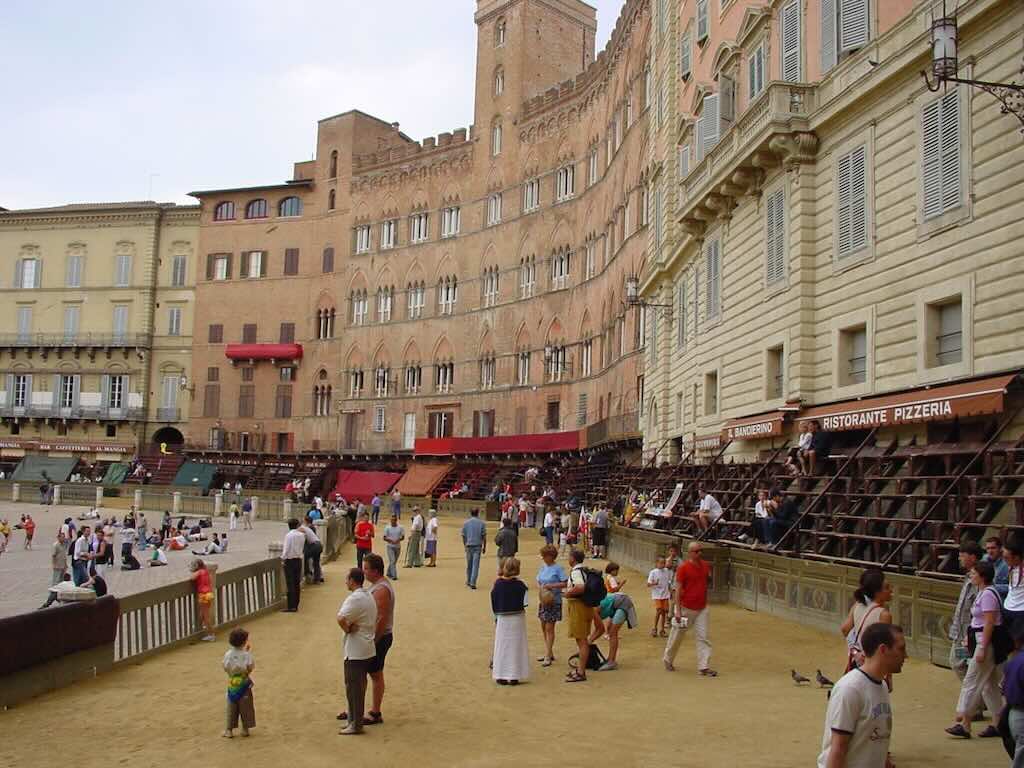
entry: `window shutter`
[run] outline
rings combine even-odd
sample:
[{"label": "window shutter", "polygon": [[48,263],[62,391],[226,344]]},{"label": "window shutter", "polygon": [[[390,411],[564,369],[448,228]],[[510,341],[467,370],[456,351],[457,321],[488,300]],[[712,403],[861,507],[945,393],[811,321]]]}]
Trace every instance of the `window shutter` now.
[{"label": "window shutter", "polygon": [[233,254],[226,254],[226,268],[225,275],[226,279],[232,279],[232,274]]},{"label": "window shutter", "polygon": [[9,407],[14,403],[14,374],[6,374],[5,397],[5,405]]},{"label": "window shutter", "polygon": [[686,319],[687,313],[686,288],[685,277],[678,282],[677,291],[677,343],[680,348],[685,347],[686,335]]},{"label": "window shutter", "polygon": [[793,0],[782,8],[781,18],[782,80],[790,82],[800,82],[802,78],[801,65],[801,35],[800,0]]},{"label": "window shutter", "polygon": [[[719,80],[720,102],[720,112],[721,122],[726,122],[731,124],[735,119],[735,82],[732,77],[725,75],[720,75]],[[723,133],[726,126],[722,126]]]},{"label": "window shutter", "polygon": [[698,42],[704,41],[709,35],[708,0],[697,0],[697,38]]},{"label": "window shutter", "polygon": [[705,154],[704,148],[705,120],[705,116],[703,110],[696,122],[696,141],[695,145],[696,159],[697,163],[701,162]]},{"label": "window shutter", "polygon": [[54,374],[52,377],[52,405],[54,409],[59,408],[60,402],[61,378],[60,374]]},{"label": "window shutter", "polygon": [[22,288],[23,276],[23,260],[19,259],[15,263],[15,267],[14,288]]},{"label": "window shutter", "polygon": [[111,389],[110,375],[104,374],[101,378],[101,408],[107,409],[109,406],[110,393]]},{"label": "window shutter", "polygon": [[334,250],[332,247],[324,248],[323,255],[322,273],[330,273],[334,271]]},{"label": "window shutter", "polygon": [[29,374],[31,375],[26,375],[26,406],[31,407],[32,403],[33,383],[33,375]]},{"label": "window shutter", "polygon": [[708,245],[706,253],[707,285],[707,294],[706,299],[707,305],[706,314],[709,319],[718,317],[720,310],[720,283],[721,279],[720,270],[720,248],[718,239],[711,241]]},{"label": "window shutter", "polygon": [[785,199],[784,190],[780,188],[768,197],[766,208],[766,284],[772,284],[783,279],[785,275]]},{"label": "window shutter", "polygon": [[756,96],[758,92],[757,79],[757,57],[756,52],[748,58],[748,96],[749,100],[753,100]]},{"label": "window shutter", "polygon": [[686,177],[689,173],[690,169],[690,145],[686,144],[679,148],[679,175],[681,179]]},{"label": "window shutter", "polygon": [[249,276],[250,252],[246,251],[242,251],[240,254],[240,277],[244,278],[248,278]]},{"label": "window shutter", "polygon": [[720,136],[720,108],[719,94],[712,94],[704,97],[703,104],[702,116],[704,123],[704,153],[705,155],[713,149],[718,143]]},{"label": "window shutter", "polygon": [[37,258],[35,264],[34,279],[33,288],[41,288],[41,277],[43,269],[43,260]]},{"label": "window shutter", "polygon": [[838,230],[838,257],[841,259],[849,256],[867,245],[867,200],[866,177],[866,147],[862,146],[839,159],[837,186]]},{"label": "window shutter", "polygon": [[206,280],[213,280],[214,276],[214,254],[208,254],[207,258],[206,267]]},{"label": "window shutter", "polygon": [[942,206],[944,212],[960,206],[960,189],[961,185],[960,158],[959,91],[954,90],[940,99],[940,136],[942,160],[941,167],[942,191]]},{"label": "window shutter", "polygon": [[700,284],[700,272],[699,266],[694,269],[693,309],[693,324],[695,337],[699,330],[699,306]]},{"label": "window shutter", "polygon": [[840,50],[844,52],[856,50],[862,47],[869,41],[869,0],[840,0]]},{"label": "window shutter", "polygon": [[837,0],[821,0],[821,70],[823,75],[835,66],[837,61],[836,20],[837,20],[836,5]]},{"label": "window shutter", "polygon": [[691,34],[689,31],[681,37],[680,60],[680,75],[684,80],[690,76],[692,69],[692,53]]},{"label": "window shutter", "polygon": [[940,129],[940,100],[935,100],[924,107],[922,113],[922,174],[924,219],[929,219],[942,213],[942,175]]},{"label": "window shutter", "polygon": [[74,409],[78,409],[80,405],[81,375],[73,375],[73,393],[72,406]]}]

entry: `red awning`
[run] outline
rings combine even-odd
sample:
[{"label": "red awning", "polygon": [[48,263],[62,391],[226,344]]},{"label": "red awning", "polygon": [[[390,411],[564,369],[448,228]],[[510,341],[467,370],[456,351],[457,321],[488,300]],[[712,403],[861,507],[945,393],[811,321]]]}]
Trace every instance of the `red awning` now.
[{"label": "red awning", "polygon": [[335,494],[339,494],[349,501],[360,501],[368,504],[376,493],[388,493],[401,477],[403,473],[373,471],[339,470],[337,475],[336,486],[328,497],[333,499]]},{"label": "red awning", "polygon": [[782,411],[775,411],[759,415],[734,419],[727,422],[722,431],[722,441],[743,440],[752,440],[780,436],[782,432],[783,423],[786,413]]},{"label": "red awning", "polygon": [[943,421],[979,415],[1003,412],[1006,390],[1018,375],[1012,374],[973,381],[870,398],[815,407],[802,412],[796,421],[819,420],[826,431],[840,431],[936,421]]},{"label": "red awning", "polygon": [[515,453],[546,453],[576,450],[580,449],[580,431],[558,433],[502,436],[471,438],[418,438],[415,442],[415,455],[425,455],[444,456],[462,454]]},{"label": "red awning", "polygon": [[294,360],[303,358],[303,349],[301,344],[227,344],[225,351],[226,357],[231,360]]}]

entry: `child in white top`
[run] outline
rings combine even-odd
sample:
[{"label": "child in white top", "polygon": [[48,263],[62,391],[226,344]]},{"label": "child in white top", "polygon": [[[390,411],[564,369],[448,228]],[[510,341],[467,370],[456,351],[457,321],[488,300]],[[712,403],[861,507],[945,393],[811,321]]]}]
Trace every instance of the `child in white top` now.
[{"label": "child in white top", "polygon": [[655,610],[655,620],[651,633],[651,637],[667,636],[666,623],[671,595],[671,587],[672,579],[664,557],[657,557],[655,568],[651,570],[648,576],[647,583],[651,590],[651,596]]},{"label": "child in white top", "polygon": [[251,674],[255,666],[247,631],[239,627],[233,630],[229,637],[230,648],[224,655],[222,666],[228,677],[226,728],[221,736],[232,739],[234,728],[241,722],[241,736],[248,736],[251,728],[255,727],[255,718]]}]

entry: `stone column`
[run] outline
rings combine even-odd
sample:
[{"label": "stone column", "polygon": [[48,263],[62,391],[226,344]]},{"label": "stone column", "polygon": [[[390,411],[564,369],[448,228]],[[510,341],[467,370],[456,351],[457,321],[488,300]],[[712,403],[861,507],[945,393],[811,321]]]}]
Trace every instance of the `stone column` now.
[{"label": "stone column", "polygon": [[259,498],[255,496],[250,498],[251,506],[251,514],[254,521],[259,519],[258,513],[259,509]]},{"label": "stone column", "polygon": [[53,504],[57,505],[61,504],[62,489],[62,485],[55,485],[53,488]]},{"label": "stone column", "polygon": [[218,517],[222,516],[223,510],[222,511],[223,503],[223,494],[218,493],[214,498],[214,511],[213,513],[214,517]]},{"label": "stone column", "polygon": [[292,518],[293,502],[291,499],[285,499],[283,502],[283,520],[287,521]]},{"label": "stone column", "polygon": [[20,493],[21,489],[19,483],[12,483],[12,502],[20,502]]},{"label": "stone column", "polygon": [[172,514],[175,516],[179,515],[181,511],[182,505],[182,496],[181,492],[173,492]]},{"label": "stone column", "polygon": [[104,486],[100,485],[95,488],[95,504],[96,508],[103,508],[103,487]]},{"label": "stone column", "polygon": [[133,504],[137,511],[141,511],[142,501],[143,495],[141,489],[135,489],[133,496]]}]

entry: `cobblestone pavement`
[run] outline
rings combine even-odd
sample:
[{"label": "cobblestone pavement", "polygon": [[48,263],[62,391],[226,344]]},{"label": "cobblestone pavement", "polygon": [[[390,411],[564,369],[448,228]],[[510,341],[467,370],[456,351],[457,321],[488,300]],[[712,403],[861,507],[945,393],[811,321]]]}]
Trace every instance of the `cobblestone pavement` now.
[{"label": "cobblestone pavement", "polygon": [[[65,505],[46,507],[37,504],[0,502],[0,519],[6,518],[13,528],[23,514],[31,514],[37,525],[32,551],[24,550],[25,536],[23,530],[13,530],[6,552],[0,556],[0,618],[36,609],[46,599],[50,576],[49,552],[59,526],[66,517],[76,517],[88,508]],[[269,542],[281,542],[286,529],[282,522],[256,521],[252,531],[239,530],[228,532],[227,518],[216,518],[213,531],[229,534],[229,549],[227,553],[209,557],[222,570],[265,559]],[[186,576],[192,555],[188,551],[168,552],[168,567],[148,568],[145,556],[151,549],[136,554],[143,566],[142,570],[123,572],[117,568],[109,569],[106,578],[111,593],[120,596],[132,594],[181,580]],[[150,528],[159,523],[160,514],[146,513]],[[122,517],[125,511],[110,509],[107,514]],[[115,539],[116,553],[120,552],[120,537]],[[203,549],[206,542],[196,542],[195,549]],[[90,524],[91,520],[79,522],[75,520],[77,525]]]}]

